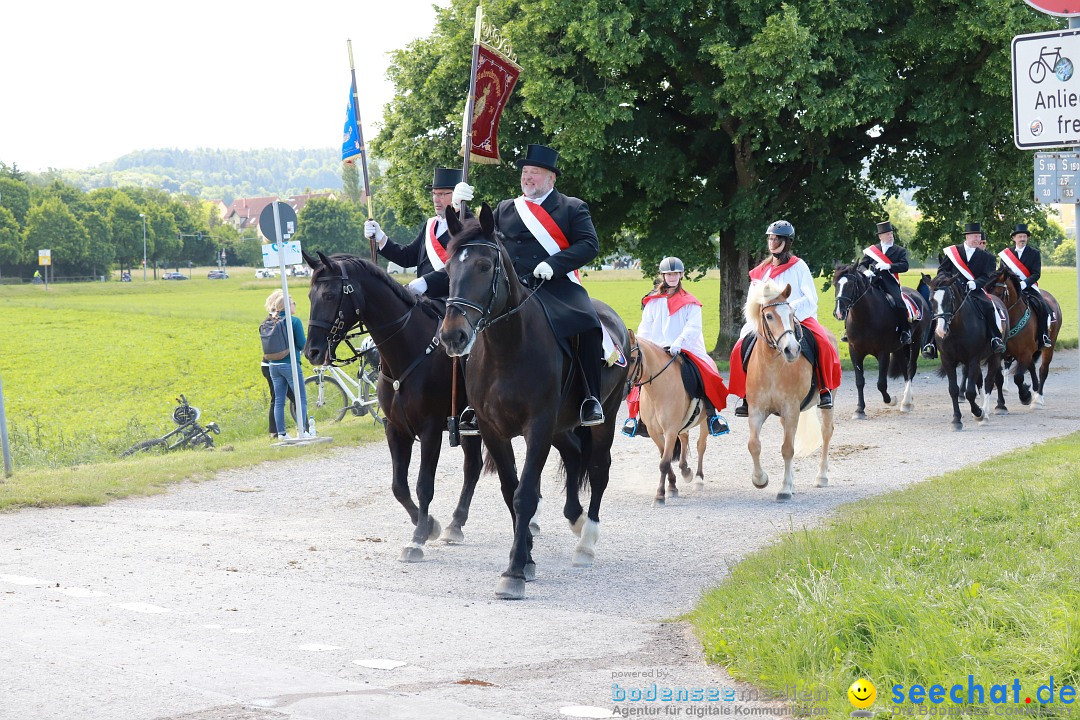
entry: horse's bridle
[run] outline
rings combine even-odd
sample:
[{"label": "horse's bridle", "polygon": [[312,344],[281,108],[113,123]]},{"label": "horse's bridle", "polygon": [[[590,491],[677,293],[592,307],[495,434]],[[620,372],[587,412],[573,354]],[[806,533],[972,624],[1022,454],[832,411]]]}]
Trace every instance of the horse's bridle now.
[{"label": "horse's bridle", "polygon": [[[938,319],[943,319],[945,323],[943,337],[949,334],[952,318],[959,312],[967,301],[973,291],[963,294],[963,298],[958,306],[951,312],[945,312],[935,313],[931,319],[931,326]],[[945,286],[951,294],[955,296],[958,290],[956,282],[952,281]]]},{"label": "horse's bridle", "polygon": [[[495,255],[490,294],[487,304],[483,306],[466,298],[458,296],[446,298],[447,313],[452,308],[460,312],[465,320],[472,330],[477,335],[498,322],[516,314],[535,293],[535,290],[520,305],[508,309],[494,318],[490,317],[495,302],[498,294],[500,277],[504,279],[508,299],[510,291],[510,281],[502,261],[502,250],[498,243],[477,240],[463,243],[455,250],[455,255],[462,250],[469,247],[483,247],[493,250]],[[475,324],[470,318],[466,310],[473,310],[480,314]]]},{"label": "horse's bridle", "polygon": [[419,302],[415,301],[403,315],[388,323],[373,326],[369,323],[365,324],[355,303],[351,303],[355,317],[349,319],[341,307],[346,295],[354,294],[355,289],[343,265],[339,275],[321,276],[313,279],[312,283],[340,281],[341,287],[333,323],[317,320],[309,317],[309,325],[322,328],[328,331],[327,359],[333,358],[335,349],[353,327],[357,327],[361,333],[371,334],[371,330],[380,330],[391,327],[396,324],[401,323],[400,327],[388,337],[383,339],[383,344],[403,330]]},{"label": "horse's bridle", "polygon": [[864,297],[869,293],[873,286],[873,281],[865,277],[857,269],[853,269],[841,277],[845,277],[850,276],[854,277],[856,283],[860,283],[865,282],[865,287],[859,295],[852,300],[842,296],[837,296],[837,305],[840,306],[842,301],[846,301],[846,306],[838,307],[846,319],[847,313]]},{"label": "horse's bridle", "polygon": [[677,354],[670,357],[667,363],[658,371],[652,375],[647,380],[641,381],[640,379],[644,370],[644,366],[643,353],[639,343],[630,348],[630,359],[637,353],[637,359],[635,362],[634,368],[627,380],[627,392],[636,387],[641,387],[651,383],[670,367],[674,362],[678,356]]},{"label": "horse's bridle", "polygon": [[[778,349],[779,342],[789,333],[793,335],[797,342],[801,344],[802,336],[802,326],[795,318],[793,312],[790,312],[790,303],[786,301],[763,304],[760,309],[762,333],[768,346],[773,349]],[[777,337],[774,334],[769,324],[765,318],[765,311],[771,307],[788,306],[792,322],[792,329],[787,329]]]}]

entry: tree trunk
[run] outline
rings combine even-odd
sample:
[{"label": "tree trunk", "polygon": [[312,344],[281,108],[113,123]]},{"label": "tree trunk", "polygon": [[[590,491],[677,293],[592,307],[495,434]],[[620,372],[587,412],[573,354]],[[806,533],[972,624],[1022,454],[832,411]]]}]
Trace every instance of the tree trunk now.
[{"label": "tree trunk", "polygon": [[718,256],[721,286],[719,300],[720,328],[712,355],[719,360],[727,359],[744,323],[743,310],[749,283],[748,275],[749,267],[749,251],[737,247],[733,230],[727,230],[720,241]]}]

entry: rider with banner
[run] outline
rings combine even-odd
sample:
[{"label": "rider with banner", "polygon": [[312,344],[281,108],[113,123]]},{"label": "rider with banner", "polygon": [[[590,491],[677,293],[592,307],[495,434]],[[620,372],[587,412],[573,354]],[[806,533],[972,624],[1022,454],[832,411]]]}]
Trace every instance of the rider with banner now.
[{"label": "rider with banner", "polygon": [[1040,338],[1043,346],[1048,348],[1054,346],[1048,334],[1049,312],[1037,284],[1041,276],[1041,253],[1035,248],[1027,245],[1030,233],[1026,224],[1016,224],[1012,233],[1014,248],[1006,248],[998,254],[1002,266],[1017,279],[1022,293],[1036,316]]},{"label": "rider with banner", "polygon": [[[991,279],[995,271],[994,256],[979,247],[984,242],[981,224],[976,222],[969,222],[964,227],[964,243],[945,247],[938,272],[939,276],[958,276],[967,282],[968,295],[976,304],[982,314],[990,336],[991,350],[995,353],[1003,353],[1005,348],[993,303],[984,289]],[[936,348],[932,340],[924,346],[922,352],[925,357],[932,358],[936,356]]]},{"label": "rider with banner", "polygon": [[906,249],[896,244],[894,236],[895,230],[889,221],[877,223],[876,228],[879,242],[864,249],[862,259],[859,266],[868,277],[878,277],[881,286],[890,297],[896,313],[897,327],[903,345],[910,345],[912,341],[912,331],[910,326],[908,309],[904,301],[899,275],[910,268]]},{"label": "rider with banner", "polygon": [[[577,359],[587,386],[586,396],[580,406],[580,425],[585,426],[601,425],[606,420],[599,400],[603,338],[599,319],[588,295],[580,281],[577,271],[595,258],[599,251],[599,243],[587,204],[580,199],[564,195],[553,187],[559,174],[557,151],[542,145],[530,144],[525,157],[515,161],[521,172],[520,183],[523,195],[500,203],[494,213],[496,227],[502,233],[505,246],[517,273],[535,288],[551,327],[557,337],[568,341],[577,335]],[[454,187],[452,202],[456,208],[473,199],[473,187],[463,182]],[[461,414],[460,434],[476,433],[475,414],[470,407]]]},{"label": "rider with banner", "polygon": [[[751,286],[771,280],[781,287],[790,285],[790,295],[787,301],[796,320],[814,336],[817,346],[817,364],[815,369],[820,393],[818,408],[830,410],[833,406],[832,390],[839,388],[842,376],[838,352],[817,319],[817,289],[807,264],[791,252],[795,236],[794,226],[785,219],[770,223],[765,233],[770,257],[749,271]],[[742,349],[752,325],[747,323],[731,352],[730,363],[729,392],[743,399],[735,411],[736,417],[748,417],[748,401],[746,397],[746,375],[743,363]]]},{"label": "rider with banner", "polygon": [[[661,285],[642,299],[643,311],[637,335],[667,349],[671,356],[681,354],[698,369],[704,389],[709,432],[714,436],[725,434],[729,428],[717,410],[726,407],[728,390],[705,346],[702,328],[702,303],[682,287],[684,265],[678,257],[666,257],[660,262]],[[634,435],[638,422],[640,387],[634,387],[627,399],[629,417],[623,429],[624,434]]]},{"label": "rider with banner", "polygon": [[450,240],[445,217],[445,209],[450,203],[453,188],[461,179],[461,169],[436,167],[433,182],[425,188],[432,192],[435,215],[427,219],[413,242],[406,247],[388,240],[379,223],[372,219],[365,221],[365,235],[377,241],[379,254],[402,267],[416,267],[417,278],[408,284],[408,288],[417,295],[424,294],[431,298],[444,299],[448,296],[449,282],[445,267],[448,257],[445,249]]}]

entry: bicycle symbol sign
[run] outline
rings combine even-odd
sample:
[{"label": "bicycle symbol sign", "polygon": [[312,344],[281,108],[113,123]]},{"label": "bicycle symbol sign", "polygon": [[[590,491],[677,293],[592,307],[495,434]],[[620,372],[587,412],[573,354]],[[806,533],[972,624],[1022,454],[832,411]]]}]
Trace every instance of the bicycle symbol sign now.
[{"label": "bicycle symbol sign", "polygon": [[1080,78],[1075,71],[1074,58],[1080,59],[1080,29],[1066,30],[1015,36],[1012,43],[1012,67],[1014,114],[1014,142],[1020,149],[1050,148],[1080,144]]}]

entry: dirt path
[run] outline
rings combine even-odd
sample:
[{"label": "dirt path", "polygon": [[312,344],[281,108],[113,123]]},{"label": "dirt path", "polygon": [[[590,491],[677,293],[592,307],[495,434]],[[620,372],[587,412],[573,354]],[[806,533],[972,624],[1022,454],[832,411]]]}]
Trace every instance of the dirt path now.
[{"label": "dirt path", "polygon": [[[323,459],[272,463],[183,487],[158,497],[117,502],[107,507],[25,511],[0,517],[0,718],[263,720],[267,718],[555,718],[568,706],[639,708],[645,703],[613,702],[612,692],[638,687],[735,688],[724,671],[706,665],[685,624],[664,622],[690,609],[703,589],[722,580],[729,565],[793,527],[815,524],[839,504],[875,495],[981,459],[1073,431],[1080,425],[1080,375],[1076,350],[1058,354],[1045,409],[1024,408],[1009,394],[1013,414],[952,433],[945,381],[923,373],[915,383],[915,413],[905,416],[868,393],[868,421],[850,421],[855,385],[849,372],[839,395],[830,488],[814,489],[815,456],[798,462],[794,501],[780,506],[773,501],[781,472],[776,421],[767,424],[764,458],[772,481],[764,492],[751,487],[745,421],[733,421],[733,434],[711,442],[706,457],[706,489],[652,508],[657,475],[655,449],[649,440],[617,437],[612,485],[605,498],[596,567],[585,571],[569,566],[574,540],[563,520],[553,467],[544,475],[548,496],[534,553],[540,574],[524,602],[497,602],[492,592],[509,550],[509,519],[494,477],[481,478],[463,547],[431,546],[422,564],[406,565],[396,559],[412,527],[389,491],[389,458],[384,446],[329,450]],[[460,455],[446,450],[433,511],[445,525],[458,492]],[[680,716],[721,703],[667,703]],[[375,659],[406,663],[392,670],[367,667]]]}]

